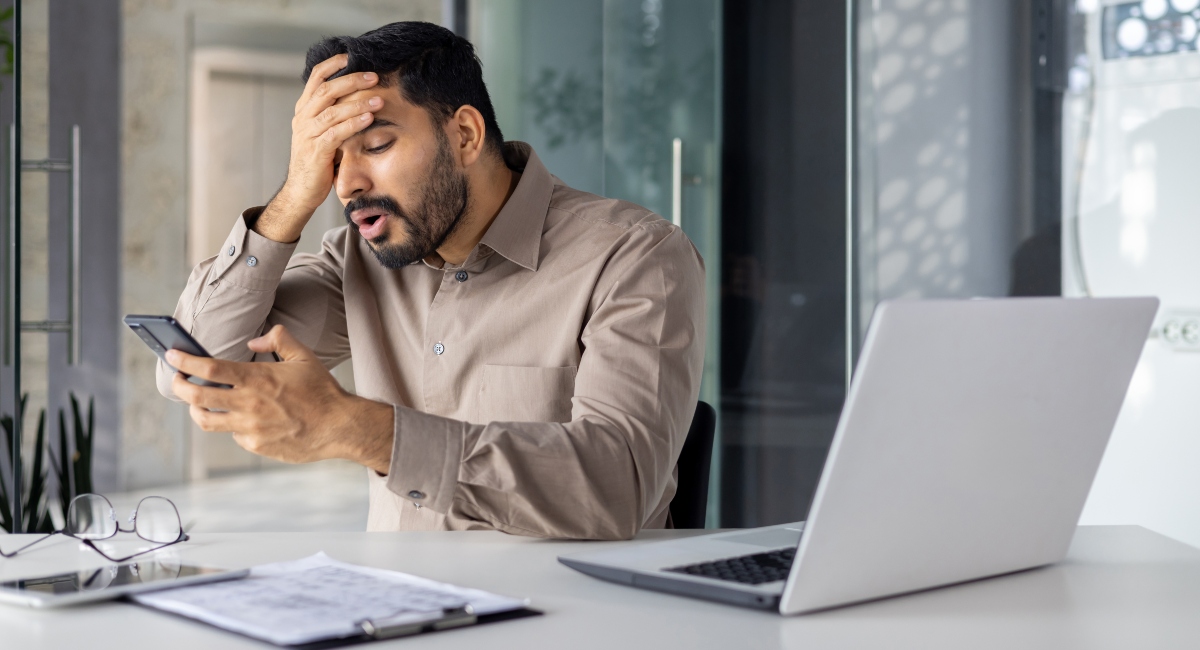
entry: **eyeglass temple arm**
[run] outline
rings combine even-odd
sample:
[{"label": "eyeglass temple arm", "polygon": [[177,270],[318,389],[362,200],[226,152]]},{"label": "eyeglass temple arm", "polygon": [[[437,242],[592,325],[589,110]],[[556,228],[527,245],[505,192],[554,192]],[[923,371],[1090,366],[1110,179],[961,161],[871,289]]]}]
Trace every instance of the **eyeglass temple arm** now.
[{"label": "eyeglass temple arm", "polygon": [[0,557],[10,558],[35,545],[50,538],[55,535],[63,533],[61,530],[52,532],[10,552],[5,552],[0,549]]},{"label": "eyeglass temple arm", "polygon": [[164,544],[120,558],[115,558],[110,556],[94,544],[92,540],[88,539],[80,540],[87,546],[111,562],[122,563],[136,557],[146,554],[189,540],[191,538],[186,534],[182,532],[180,537],[174,541]]}]

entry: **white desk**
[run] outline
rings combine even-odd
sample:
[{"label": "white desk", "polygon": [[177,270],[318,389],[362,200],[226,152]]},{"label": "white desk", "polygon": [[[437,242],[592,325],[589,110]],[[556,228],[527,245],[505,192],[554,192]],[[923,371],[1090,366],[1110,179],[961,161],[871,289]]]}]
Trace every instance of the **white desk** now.
[{"label": "white desk", "polygon": [[[556,555],[594,547],[595,543],[551,542],[511,537],[497,533],[352,533],[202,534],[180,546],[180,556],[194,563],[239,567],[303,557],[322,550],[341,560],[413,573],[444,581],[532,599],[543,616],[372,644],[370,648],[615,648],[619,650],[686,648],[1023,648],[1139,649],[1200,647],[1200,551],[1138,527],[1080,527],[1067,560],[1053,567],[803,617],[783,618],[778,615],[639,590],[601,582],[557,564]],[[67,610],[42,611],[0,606],[0,649],[35,649],[244,648],[270,647],[199,624],[121,603],[106,603]],[[97,555],[63,539],[42,550],[0,562],[0,579],[6,580],[104,564]],[[643,534],[639,541],[689,533],[656,531]],[[0,544],[7,550],[16,538],[0,535]]]}]

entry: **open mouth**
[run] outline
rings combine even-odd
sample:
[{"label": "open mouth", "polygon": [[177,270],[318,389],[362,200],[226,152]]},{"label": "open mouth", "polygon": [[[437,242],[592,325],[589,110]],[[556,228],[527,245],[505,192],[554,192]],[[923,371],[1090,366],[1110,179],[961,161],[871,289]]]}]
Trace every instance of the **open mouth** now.
[{"label": "open mouth", "polygon": [[371,210],[363,210],[352,215],[352,219],[358,229],[360,235],[369,241],[374,239],[382,234],[385,230],[387,219],[387,213],[377,209]]}]

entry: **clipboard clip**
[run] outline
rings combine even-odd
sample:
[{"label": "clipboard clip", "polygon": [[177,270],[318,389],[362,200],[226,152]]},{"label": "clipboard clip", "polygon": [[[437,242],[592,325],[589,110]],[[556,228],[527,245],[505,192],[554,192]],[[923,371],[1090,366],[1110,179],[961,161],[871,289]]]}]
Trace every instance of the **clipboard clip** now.
[{"label": "clipboard clip", "polygon": [[439,611],[425,612],[409,612],[381,619],[369,619],[359,622],[364,634],[374,639],[388,639],[472,625],[477,622],[477,617],[470,604],[459,607],[447,608]]}]

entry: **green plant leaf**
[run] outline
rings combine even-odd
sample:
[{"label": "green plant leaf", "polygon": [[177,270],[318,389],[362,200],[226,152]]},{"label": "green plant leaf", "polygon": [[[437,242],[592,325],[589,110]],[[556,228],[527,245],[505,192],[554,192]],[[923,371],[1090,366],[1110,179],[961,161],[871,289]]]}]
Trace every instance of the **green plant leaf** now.
[{"label": "green plant leaf", "polygon": [[86,436],[87,444],[86,465],[88,480],[88,492],[93,492],[92,481],[92,461],[94,457],[93,453],[94,433],[95,416],[94,409],[94,397],[89,397],[88,403]]},{"label": "green plant leaf", "polygon": [[75,489],[79,494],[92,492],[90,476],[91,458],[89,441],[78,400],[75,395],[71,392],[70,399],[74,429],[73,434],[75,445],[75,450],[71,460],[75,482]]},{"label": "green plant leaf", "polygon": [[41,409],[39,415],[35,438],[33,461],[32,469],[27,480],[24,495],[23,513],[27,526],[27,531],[34,532],[40,520],[44,518],[46,503],[45,498],[46,474],[43,468],[45,451],[45,425],[46,413],[45,409]]},{"label": "green plant leaf", "polygon": [[71,488],[72,478],[69,465],[70,453],[67,436],[67,429],[64,409],[58,408],[58,428],[59,454],[55,455],[53,449],[49,450],[58,487],[58,500],[60,512],[65,520],[69,504],[74,495]]},{"label": "green plant leaf", "polygon": [[7,532],[12,533],[12,520],[8,497],[6,493],[2,502],[0,502],[0,528]]},{"label": "green plant leaf", "polygon": [[[20,454],[13,453],[16,449],[16,428],[23,425],[28,399],[27,393],[21,397],[16,418],[7,414],[0,416],[0,428],[4,431],[5,447],[9,454],[10,471],[7,476],[0,476],[0,528],[10,532],[50,532],[53,526],[48,509],[47,482],[48,476],[45,470],[46,438],[45,409],[40,410],[35,439],[33,465],[28,475],[21,471],[25,463]],[[10,488],[17,474],[21,474],[22,494],[21,503],[10,503],[12,495]],[[18,513],[23,515],[24,531],[14,531],[15,525],[14,516]]]}]

